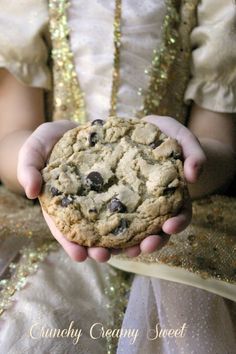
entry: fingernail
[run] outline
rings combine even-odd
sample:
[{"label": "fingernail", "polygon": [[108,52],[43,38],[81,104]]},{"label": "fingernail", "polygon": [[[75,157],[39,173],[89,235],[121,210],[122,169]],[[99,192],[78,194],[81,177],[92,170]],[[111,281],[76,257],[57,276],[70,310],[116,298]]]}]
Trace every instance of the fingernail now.
[{"label": "fingernail", "polygon": [[27,198],[30,199],[31,199],[30,190],[29,186],[26,186],[25,189],[25,193]]}]

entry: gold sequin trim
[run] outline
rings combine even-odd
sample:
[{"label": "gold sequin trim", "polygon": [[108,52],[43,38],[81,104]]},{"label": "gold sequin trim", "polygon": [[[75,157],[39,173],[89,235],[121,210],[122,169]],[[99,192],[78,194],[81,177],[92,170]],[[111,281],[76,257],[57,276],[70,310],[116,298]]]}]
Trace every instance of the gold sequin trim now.
[{"label": "gold sequin trim", "polygon": [[116,115],[117,105],[118,91],[120,83],[120,57],[121,35],[121,0],[116,0],[115,3],[115,8],[114,25],[113,23],[114,29],[114,50],[113,65],[112,86],[111,92],[110,107],[109,115],[111,116],[115,116]]},{"label": "gold sequin trim", "polygon": [[[163,97],[167,94],[166,89],[166,82],[167,82],[171,65],[175,59],[177,51],[177,47],[178,33],[177,28],[180,20],[179,13],[177,7],[177,3],[179,6],[179,1],[173,0],[166,0],[166,4],[167,12],[164,18],[162,29],[162,41],[158,50],[154,49],[153,52],[154,56],[153,56],[151,69],[144,72],[150,76],[149,86],[144,95],[144,106],[140,113],[142,117],[142,115],[147,115],[151,111],[153,115],[157,111],[161,101]],[[141,87],[139,93],[143,94]]]},{"label": "gold sequin trim", "polygon": [[[185,122],[187,108],[184,104],[184,94],[190,75],[190,62],[191,50],[190,35],[191,31],[196,24],[196,10],[199,0],[184,1],[176,0],[166,0],[166,7],[167,11],[162,26],[162,39],[160,47],[154,51],[151,67],[144,72],[150,76],[148,89],[145,92],[141,87],[138,91],[138,94],[143,96],[143,106],[137,111],[136,116],[141,117],[150,114],[166,115],[174,117],[183,123]],[[69,29],[67,17],[67,12],[70,1],[66,0],[51,0],[49,4],[50,10],[50,24],[53,44],[54,78],[57,83],[55,86],[54,102],[55,108],[54,119],[68,119],[68,116],[77,122],[82,123],[86,120],[84,94],[81,90],[75,68],[73,56],[69,43]],[[120,81],[120,58],[121,36],[121,9],[122,5],[121,0],[115,0],[114,23],[114,47],[113,66],[112,83],[109,115],[116,115],[117,108],[118,92]],[[69,97],[72,92],[74,97]],[[62,104],[67,101],[68,104]]]},{"label": "gold sequin trim", "polygon": [[54,83],[54,109],[53,120],[62,119],[69,119],[81,124],[86,121],[84,94],[81,90],[75,69],[73,54],[70,48],[69,39],[70,30],[67,21],[67,13],[69,5],[69,0],[49,0],[49,14],[50,18],[49,25],[53,49],[52,48],[53,70],[53,79],[56,85]]},{"label": "gold sequin trim", "polygon": [[191,52],[190,35],[191,31],[196,24],[196,11],[199,0],[184,1],[176,0],[166,0],[166,13],[162,27],[162,39],[160,47],[153,51],[153,57],[151,67],[144,72],[150,76],[148,89],[145,92],[141,87],[138,91],[138,94],[143,96],[143,105],[137,114],[138,118],[151,114],[164,115],[174,117],[178,120],[184,123],[186,114],[186,108],[184,104],[184,94],[190,74],[190,60]]},{"label": "gold sequin trim", "polygon": [[[70,47],[69,40],[69,36],[70,30],[68,25],[67,14],[70,3],[68,0],[49,0],[50,30],[52,40],[53,48],[52,52],[54,81],[57,83],[54,87],[54,112],[53,119],[70,119],[78,123],[84,123],[86,120],[86,115],[84,93],[81,89],[75,67],[73,53]],[[117,101],[117,97],[120,81],[120,57],[121,35],[121,0],[115,0],[114,23],[114,50],[113,69],[109,115],[116,115]]]},{"label": "gold sequin trim", "polygon": [[34,243],[21,249],[14,258],[7,268],[4,273],[1,277],[0,284],[0,315],[10,306],[11,302],[11,298],[15,292],[21,289],[25,286],[28,276],[32,274],[38,269],[40,262],[43,261],[50,251],[58,249],[58,245],[56,242],[48,241],[44,241],[42,244],[36,245]]}]

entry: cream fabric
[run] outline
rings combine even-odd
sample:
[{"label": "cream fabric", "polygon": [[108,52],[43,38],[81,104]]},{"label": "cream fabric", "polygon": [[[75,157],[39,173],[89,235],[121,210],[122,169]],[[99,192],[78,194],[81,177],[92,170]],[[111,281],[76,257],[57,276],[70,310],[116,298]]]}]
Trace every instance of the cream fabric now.
[{"label": "cream fabric", "polygon": [[193,50],[192,55],[192,79],[189,84],[185,96],[185,101],[192,100],[201,106],[212,111],[225,112],[236,112],[236,3],[231,0],[202,0],[198,8],[198,25],[192,32],[191,38]]},{"label": "cream fabric", "polygon": [[[114,1],[83,1],[71,1],[71,6],[69,9],[69,25],[71,29],[71,47],[74,54],[77,73],[80,81],[81,87],[85,94],[86,111],[90,120],[96,119],[98,117],[107,117],[109,112],[111,89],[114,45],[113,40]],[[132,116],[136,110],[140,108],[142,103],[141,98],[137,92],[140,87],[147,89],[149,78],[144,72],[150,65],[153,53],[153,49],[157,48],[160,43],[161,33],[161,26],[165,12],[165,7],[164,0],[139,0],[135,1],[135,7],[133,0],[124,0],[122,3],[122,20],[121,24],[122,38],[122,42],[120,70],[121,82],[118,94],[118,101],[117,110],[118,114],[125,117]]]},{"label": "cream fabric", "polygon": [[[13,306],[1,316],[0,325],[0,343],[1,353],[8,354],[21,354],[25,353],[36,354],[43,353],[62,354],[66,353],[75,354],[105,354],[106,338],[100,338],[93,340],[90,336],[90,330],[93,324],[98,322],[103,324],[105,328],[109,323],[109,313],[106,309],[107,299],[104,293],[104,288],[107,286],[105,278],[108,273],[109,266],[105,264],[97,264],[95,261],[89,260],[83,263],[77,263],[72,261],[66,254],[61,248],[59,251],[51,253],[44,262],[40,265],[40,269],[34,274],[28,277],[27,286],[13,296]],[[53,337],[53,331],[59,329],[61,330],[69,328],[72,321],[72,328],[82,330],[82,335],[76,344],[76,336],[70,330],[70,335],[62,337],[58,336]],[[94,331],[93,336],[99,333]]]},{"label": "cream fabric", "polygon": [[47,30],[48,20],[48,13],[47,2],[44,0],[1,0],[0,5],[0,68],[6,68],[24,84],[36,87],[41,87],[49,90],[51,86],[51,75],[47,65],[48,53],[48,34]]}]

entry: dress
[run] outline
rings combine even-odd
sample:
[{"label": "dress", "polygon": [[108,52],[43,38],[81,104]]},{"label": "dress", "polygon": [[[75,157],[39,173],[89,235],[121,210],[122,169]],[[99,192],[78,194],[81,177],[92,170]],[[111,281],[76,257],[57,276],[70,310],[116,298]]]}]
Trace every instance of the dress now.
[{"label": "dress", "polygon": [[[118,353],[220,353],[232,352],[235,345],[235,304],[219,295],[235,301],[235,257],[235,237],[236,223],[230,211],[235,207],[235,200],[216,196],[194,203],[194,210],[196,218],[185,233],[173,237],[168,247],[150,257],[139,257],[132,262],[123,256],[113,258],[109,263],[119,268],[140,274],[133,277],[106,264],[98,264],[90,259],[82,264],[74,263],[52,239],[42,220],[38,206],[15,196],[1,188],[1,205],[2,269],[9,272],[8,278],[4,273],[2,309],[8,308],[2,313],[0,341],[4,353],[105,353],[104,344],[110,352],[114,349],[113,340],[107,336],[92,340],[90,330],[95,322],[103,323],[105,328],[117,328],[117,318],[122,320],[130,285],[132,284],[122,328],[139,328],[139,334],[134,343],[124,336],[119,339]],[[156,113],[173,116],[183,122],[187,108],[179,103],[193,100],[205,108],[225,112],[236,112],[236,90],[234,62],[236,57],[233,6],[231,0],[225,1],[204,0],[198,7],[198,26],[195,22],[196,0],[191,2],[152,0],[135,2],[135,9],[131,0],[122,0],[122,45],[120,53],[120,83],[117,96],[117,112],[124,117],[135,114],[134,109],[142,113]],[[8,69],[23,83],[50,91],[54,86],[54,120],[72,116],[76,120],[84,119],[82,104],[76,112],[74,104],[82,99],[72,79],[66,83],[63,75],[72,75],[75,69],[84,92],[87,118],[91,119],[108,115],[113,71],[113,31],[114,3],[103,0],[93,1],[71,1],[68,10],[68,25],[71,30],[68,39],[65,18],[61,18],[59,34],[53,30],[54,24],[58,25],[55,9],[59,2],[52,0],[50,10],[46,1],[27,0],[27,14],[24,9],[24,1],[17,5],[13,2],[1,5],[5,20],[0,22],[8,31],[0,30],[0,66]],[[162,328],[178,328],[186,323],[190,331],[182,338],[159,338],[155,340],[147,339],[146,332],[159,323]],[[82,328],[83,334],[74,346],[71,336],[65,338],[44,338],[42,328],[68,328],[72,320],[75,328]],[[216,241],[210,256],[202,252],[203,246]],[[51,46],[54,50],[53,76],[47,50]],[[164,49],[158,54],[159,61],[152,63],[153,51],[156,47]],[[219,255],[218,246],[225,262],[218,266],[214,252]],[[188,82],[190,70],[189,65],[191,46],[196,48],[193,52],[191,66],[192,79]],[[154,78],[158,84],[156,93],[152,80],[155,70],[162,74]],[[32,338],[32,327],[40,330],[39,338]],[[59,11],[63,14],[65,1],[61,1]],[[19,33],[18,46],[11,47]],[[158,91],[168,92],[167,96],[157,95]],[[160,98],[160,103],[153,100],[154,93]],[[63,47],[64,52],[57,51],[59,42]],[[176,17],[179,12],[182,17],[179,25]],[[74,64],[71,58],[68,42],[74,56]],[[224,253],[219,240],[224,242],[225,248]],[[193,27],[191,40],[186,41]],[[19,21],[23,16],[27,16],[26,21]],[[160,60],[165,68],[160,71]],[[224,42],[225,51],[219,50]],[[140,86],[144,91],[137,95]],[[51,35],[47,29],[50,21]],[[230,34],[226,43],[223,38]],[[196,239],[196,229],[200,235]],[[42,222],[35,223],[36,218]]]}]

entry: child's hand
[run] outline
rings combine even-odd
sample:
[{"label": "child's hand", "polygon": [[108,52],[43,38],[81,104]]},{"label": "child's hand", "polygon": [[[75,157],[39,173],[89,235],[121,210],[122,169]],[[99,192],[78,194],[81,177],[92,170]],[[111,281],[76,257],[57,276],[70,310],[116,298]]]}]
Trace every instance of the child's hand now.
[{"label": "child's hand", "polygon": [[[29,199],[33,199],[37,198],[41,190],[42,184],[42,176],[40,171],[44,168],[52,149],[55,144],[67,130],[74,128],[76,124],[69,121],[57,121],[59,122],[45,123],[39,126],[30,136],[23,145],[19,152],[17,173],[18,179],[24,190],[26,195]],[[110,257],[112,253],[117,253],[115,251],[100,247],[95,247],[87,248],[74,243],[67,240],[56,227],[53,222],[53,221],[45,211],[42,212],[52,234],[62,246],[71,258],[77,261],[83,261],[88,257],[92,258],[98,261],[103,262],[107,261]],[[134,248],[129,249],[130,256],[134,256],[140,253],[140,248],[135,246]],[[159,244],[158,238],[155,235],[155,239],[152,245]]]},{"label": "child's hand", "polygon": [[[206,161],[206,157],[204,152],[198,140],[195,136],[190,130],[180,123],[174,119],[169,117],[159,116],[148,116],[144,117],[145,121],[149,122],[158,126],[160,130],[170,137],[176,139],[181,146],[184,160],[184,172],[185,178],[188,183],[196,183],[199,177],[202,172],[204,165]],[[177,233],[183,231],[187,227],[191,220],[191,200],[189,199],[178,215],[167,220],[162,227],[163,231],[167,234],[172,234]]]},{"label": "child's hand", "polygon": [[[56,122],[43,124],[36,129],[34,133],[30,136],[22,147],[19,154],[18,171],[18,178],[25,191],[28,198],[32,199],[37,198],[40,192],[42,184],[42,179],[41,172],[54,145],[66,131],[75,127],[74,123],[67,121],[60,121]],[[191,134],[189,130],[173,119],[166,117],[151,116],[153,117],[146,117],[148,121],[159,126],[162,131],[168,135],[177,139],[182,146],[185,160],[184,169],[187,181],[191,183],[196,181],[205,160],[204,154],[196,138]],[[189,223],[191,219],[191,203],[189,200],[179,215],[168,220],[164,223],[163,231],[167,234],[163,236],[153,235],[149,236],[138,245],[126,249],[125,252],[131,257],[137,256],[141,251],[150,253],[162,247],[167,242],[169,238],[168,234],[179,232],[185,228]],[[95,247],[87,248],[69,241],[65,238],[55,226],[51,218],[43,211],[45,219],[53,235],[62,246],[71,258],[77,261],[83,261],[89,257],[101,262],[105,262],[110,258],[111,254],[119,252],[100,247]]]},{"label": "child's hand", "polygon": [[62,121],[41,124],[28,138],[20,149],[18,157],[17,176],[20,183],[24,189],[26,195],[29,199],[33,199],[37,198],[41,190],[42,184],[42,176],[40,171],[45,167],[48,158],[53,148],[56,143],[62,136],[65,132],[76,127],[76,124],[70,121],[64,120],[60,120]]},{"label": "child's hand", "polygon": [[[203,169],[203,167],[206,161],[206,157],[197,138],[192,134],[190,130],[181,124],[173,118],[153,115],[145,117],[144,120],[153,124],[157,125],[162,132],[178,141],[182,148],[184,163],[184,173],[187,183],[196,183]],[[191,201],[189,198],[178,215],[167,220],[164,224],[162,228],[164,235],[160,236],[156,235],[152,235],[145,238],[138,246],[131,247],[125,251],[130,256],[137,256],[142,251],[145,253],[151,253],[158,249],[162,248],[168,241],[170,236],[169,235],[183,231],[190,223],[192,214],[192,208]]]}]

